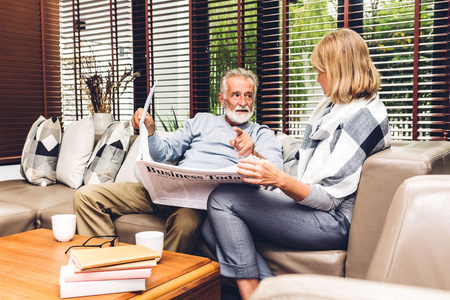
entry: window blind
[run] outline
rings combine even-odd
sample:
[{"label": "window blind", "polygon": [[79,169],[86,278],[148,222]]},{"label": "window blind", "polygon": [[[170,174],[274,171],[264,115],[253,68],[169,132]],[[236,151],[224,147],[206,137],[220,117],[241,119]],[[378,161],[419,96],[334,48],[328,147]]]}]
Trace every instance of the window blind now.
[{"label": "window blind", "polygon": [[157,128],[161,130],[176,119],[179,124],[189,116],[190,108],[189,93],[190,89],[189,80],[189,0],[172,1],[162,0],[132,0],[133,67],[135,71],[141,72],[141,76],[134,81],[134,109],[143,107],[151,87],[158,81],[150,111],[155,120]]},{"label": "window blind", "polygon": [[149,9],[151,13],[151,33],[150,37],[151,47],[152,65],[151,74],[154,80],[158,79],[154,100],[155,106],[152,112],[155,118],[158,128],[162,130],[164,125],[167,126],[173,122],[178,121],[179,126],[190,116],[190,104],[189,97],[190,93],[189,62],[189,0],[172,1],[164,0],[152,0]]},{"label": "window blind", "polygon": [[446,110],[448,110],[448,85],[449,1],[414,1],[403,1],[382,2],[377,6],[364,5],[365,17],[361,26],[362,30],[362,35],[369,47],[372,58],[382,77],[382,89],[379,96],[387,106],[390,119],[392,134],[395,139],[406,140],[416,139],[425,140],[446,139],[448,128],[446,124]]},{"label": "window blind", "polygon": [[142,106],[151,86],[159,78],[152,111],[159,127],[175,117],[182,120],[201,111],[223,113],[216,97],[219,91],[219,78],[226,69],[244,67],[257,72],[260,82],[258,92],[256,121],[267,125],[273,129],[301,137],[310,114],[323,95],[309,62],[310,56],[315,44],[327,33],[337,28],[348,27],[359,33],[368,44],[371,56],[382,76],[382,89],[379,95],[388,108],[392,134],[395,139],[412,140],[448,139],[449,105],[449,0],[421,0],[381,1],[359,0],[285,1],[273,0],[260,1],[254,0],[180,0],[176,1],[160,0],[132,0],[133,64],[144,76],[135,81],[135,108]]},{"label": "window blind", "polygon": [[[255,62],[260,81],[257,104],[257,121],[270,127],[299,137],[303,136],[306,122],[323,94],[308,60],[315,45],[326,33],[337,28],[348,27],[361,34],[368,45],[370,54],[382,77],[382,89],[379,96],[387,106],[393,137],[400,140],[436,140],[448,139],[449,80],[449,0],[428,1],[424,0],[380,1],[347,0],[329,1],[196,1],[192,0],[192,9],[192,85],[191,99],[193,111],[214,110],[214,96],[218,88],[215,71],[240,66],[256,69],[250,62]],[[252,43],[256,43],[255,52],[245,51]],[[253,19],[247,14],[257,11]],[[250,52],[253,61],[244,56]],[[251,26],[257,24],[253,33]],[[241,37],[249,37],[245,41]],[[222,56],[222,60],[215,59]]]},{"label": "window blind", "polygon": [[[108,77],[117,82],[125,71],[133,70],[133,47],[131,2],[127,0],[60,0],[61,12],[61,51],[62,73],[62,97],[64,120],[66,125],[73,121],[88,115],[90,112],[87,106],[89,101],[81,88],[80,81],[80,76],[99,74],[105,83]],[[126,90],[122,94],[124,82],[116,93],[111,112],[116,120],[130,120],[134,110],[133,83],[129,83]]]},{"label": "window blind", "polygon": [[0,31],[0,75],[2,79],[0,83],[0,136],[2,141],[0,145],[0,164],[19,163],[26,136],[34,121],[41,115],[48,117],[56,116],[61,117],[60,90],[59,35],[59,5],[57,0],[30,0],[18,1],[6,0],[0,2],[0,18],[1,22]]},{"label": "window blind", "polygon": [[257,5],[257,1],[193,1],[191,18],[193,29],[191,49],[193,53],[191,61],[192,65],[192,86],[193,92],[191,96],[194,105],[193,114],[199,111],[210,111],[217,114],[223,112],[218,97],[220,86],[220,78],[226,70],[239,67],[257,71]]}]

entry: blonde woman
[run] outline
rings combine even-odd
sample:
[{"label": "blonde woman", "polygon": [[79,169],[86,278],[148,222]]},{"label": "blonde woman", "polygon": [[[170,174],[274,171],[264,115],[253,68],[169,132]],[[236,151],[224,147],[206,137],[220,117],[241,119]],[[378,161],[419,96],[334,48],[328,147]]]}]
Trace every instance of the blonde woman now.
[{"label": "blonde woman", "polygon": [[[317,80],[320,84],[325,96],[311,115],[299,153],[298,174],[297,179],[280,170],[269,161],[250,158],[241,159],[238,165],[240,174],[245,176],[244,182],[256,185],[223,185],[214,190],[208,199],[208,219],[204,224],[202,231],[205,241],[218,258],[223,276],[235,278],[242,298],[247,299],[257,287],[260,279],[274,275],[255,248],[254,240],[258,239],[300,250],[315,250],[346,249],[354,202],[363,163],[368,156],[389,146],[390,140],[387,112],[377,93],[380,88],[379,74],[370,59],[368,49],[362,38],[352,30],[340,29],[327,34],[316,46],[311,56],[311,63],[318,76]],[[278,193],[260,189],[259,185],[278,187],[283,193]]]}]

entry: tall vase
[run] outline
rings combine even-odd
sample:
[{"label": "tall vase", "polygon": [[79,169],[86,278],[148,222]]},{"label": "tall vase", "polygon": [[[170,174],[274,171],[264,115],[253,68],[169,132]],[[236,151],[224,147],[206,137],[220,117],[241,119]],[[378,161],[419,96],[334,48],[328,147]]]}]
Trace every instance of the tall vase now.
[{"label": "tall vase", "polygon": [[94,127],[95,135],[95,142],[97,142],[108,126],[113,122],[113,118],[112,114],[108,113],[94,113],[93,116]]}]

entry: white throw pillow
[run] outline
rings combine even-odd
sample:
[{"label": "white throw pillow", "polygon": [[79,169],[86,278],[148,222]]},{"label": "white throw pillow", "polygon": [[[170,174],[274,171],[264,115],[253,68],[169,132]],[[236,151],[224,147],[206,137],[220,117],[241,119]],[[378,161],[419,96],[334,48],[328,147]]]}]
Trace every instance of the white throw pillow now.
[{"label": "white throw pillow", "polygon": [[114,122],[110,124],[101,137],[96,146],[87,165],[84,177],[84,184],[96,184],[100,183],[113,182],[125,158],[126,152],[128,148],[131,133],[129,127],[130,122]]},{"label": "white throw pillow", "polygon": [[44,186],[56,183],[56,169],[61,140],[61,133],[60,122],[56,116],[46,120],[42,115],[33,124],[27,136],[23,149],[20,170],[23,177],[33,184]]},{"label": "white throw pillow", "polygon": [[94,128],[92,114],[80,120],[76,121],[70,124],[66,129],[63,136],[57,166],[56,173],[57,181],[63,183],[72,188],[79,188],[83,183],[85,169],[94,147]]}]

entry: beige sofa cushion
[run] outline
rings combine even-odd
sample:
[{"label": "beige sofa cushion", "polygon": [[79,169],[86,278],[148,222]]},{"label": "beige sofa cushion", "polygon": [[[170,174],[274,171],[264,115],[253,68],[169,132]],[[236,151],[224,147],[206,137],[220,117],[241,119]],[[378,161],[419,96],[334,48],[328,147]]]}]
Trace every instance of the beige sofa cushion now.
[{"label": "beige sofa cushion", "polygon": [[34,209],[38,211],[67,201],[72,201],[75,190],[68,187],[62,184],[57,184],[44,187],[31,185],[26,180],[10,180],[6,181],[0,181],[0,201],[4,202],[13,203]]},{"label": "beige sofa cushion", "polygon": [[44,187],[32,185],[25,180],[9,180],[7,181],[0,181],[0,200],[2,203],[1,209],[3,209],[3,202],[11,203],[25,207],[32,210],[35,215],[36,220],[35,223],[36,228],[40,228],[41,226],[40,214],[46,209],[61,203],[68,202],[72,203],[73,195],[76,190],[62,184],[57,184]]},{"label": "beige sofa cushion", "polygon": [[341,250],[319,251],[303,251],[287,249],[273,244],[268,244],[258,243],[257,246],[259,252],[264,258],[275,275],[290,273],[313,274],[320,274],[338,276],[344,276],[344,267],[346,256],[346,251]]},{"label": "beige sofa cushion", "polygon": [[133,244],[135,243],[135,233],[143,231],[160,231],[165,233],[166,231],[165,222],[166,224],[166,218],[162,216],[146,214],[129,214],[120,217],[114,220],[114,225],[116,232],[116,234],[120,236],[120,241]]},{"label": "beige sofa cushion", "polygon": [[[25,231],[35,229],[35,221],[36,215],[33,209],[19,205],[14,203],[0,202],[0,237]],[[26,184],[30,185],[29,183]]]},{"label": "beige sofa cushion", "polygon": [[44,228],[48,229],[52,229],[52,222],[51,218],[53,215],[60,214],[74,214],[73,203],[73,201],[66,201],[47,208],[43,210],[40,217],[41,227]]}]

